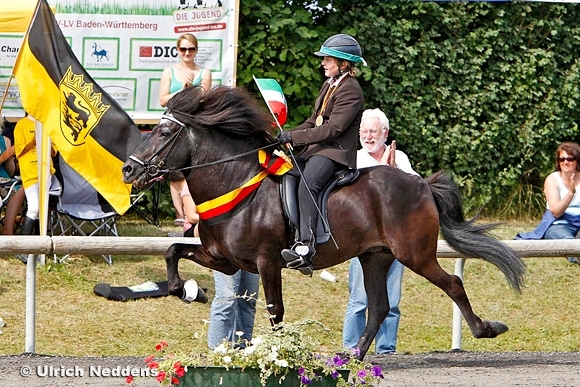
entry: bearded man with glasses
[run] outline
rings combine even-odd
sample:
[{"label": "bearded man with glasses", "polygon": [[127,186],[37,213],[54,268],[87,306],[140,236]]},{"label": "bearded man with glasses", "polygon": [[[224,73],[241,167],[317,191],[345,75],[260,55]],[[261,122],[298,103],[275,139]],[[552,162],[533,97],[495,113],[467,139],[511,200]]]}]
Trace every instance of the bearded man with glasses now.
[{"label": "bearded man with glasses", "polygon": [[[379,109],[368,109],[363,112],[360,125],[359,138],[362,148],[357,153],[357,169],[385,165],[400,169],[406,173],[418,175],[413,169],[406,154],[396,149],[396,142],[392,141],[390,145],[386,145],[389,132],[389,121],[385,114]],[[349,300],[346,311],[343,330],[343,347],[348,348],[355,348],[366,326],[367,297],[364,286],[363,272],[359,259],[356,257],[351,259],[349,273]],[[389,312],[379,329],[375,338],[375,353],[379,355],[395,353],[400,315],[399,306],[404,266],[395,259],[389,269],[387,277],[387,294],[389,302]]]}]

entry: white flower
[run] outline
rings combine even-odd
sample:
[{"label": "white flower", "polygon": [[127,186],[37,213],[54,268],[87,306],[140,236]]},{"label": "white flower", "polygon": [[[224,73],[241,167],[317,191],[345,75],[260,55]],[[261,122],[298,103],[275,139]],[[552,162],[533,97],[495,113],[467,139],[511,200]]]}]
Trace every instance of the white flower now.
[{"label": "white flower", "polygon": [[244,332],[242,331],[236,331],[235,335],[239,337],[237,338],[239,338],[244,335]]},{"label": "white flower", "polygon": [[257,347],[256,345],[252,345],[243,349],[243,352],[245,356],[246,356],[250,355],[256,351]]},{"label": "white flower", "polygon": [[289,364],[288,363],[286,360],[282,359],[277,359],[276,361],[275,359],[275,364],[278,366],[282,367],[287,368]]},{"label": "white flower", "polygon": [[223,343],[223,342],[215,348],[213,352],[216,353],[220,353],[224,354],[227,353],[227,347],[226,343]]},{"label": "white flower", "polygon": [[277,360],[278,352],[276,351],[274,351],[268,355],[267,358],[270,362],[273,362]]},{"label": "white flower", "polygon": [[255,337],[251,340],[251,344],[255,346],[256,346],[262,343],[262,338],[260,336],[256,336],[258,337]]},{"label": "white flower", "polygon": [[232,358],[229,356],[224,356],[223,359],[224,363],[227,364],[231,363],[232,362]]}]

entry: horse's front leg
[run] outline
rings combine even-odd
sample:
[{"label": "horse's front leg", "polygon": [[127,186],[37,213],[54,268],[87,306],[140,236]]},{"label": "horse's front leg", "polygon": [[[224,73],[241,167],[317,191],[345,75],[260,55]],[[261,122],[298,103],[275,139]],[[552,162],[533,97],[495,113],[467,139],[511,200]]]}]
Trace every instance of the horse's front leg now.
[{"label": "horse's front leg", "polygon": [[165,256],[167,272],[168,288],[169,294],[176,296],[185,302],[199,302],[206,303],[208,300],[206,294],[197,284],[196,280],[183,281],[180,277],[178,269],[178,265],[179,259],[184,258],[191,260],[205,267],[223,272],[230,275],[235,273],[238,269],[224,259],[216,259],[209,254],[207,250],[200,245],[176,243],[170,246],[166,252]]},{"label": "horse's front leg", "polygon": [[282,290],[282,267],[276,264],[275,265],[276,260],[270,260],[266,258],[258,258],[256,262],[262,283],[267,310],[271,324],[275,326],[283,321],[284,314],[284,310]]}]

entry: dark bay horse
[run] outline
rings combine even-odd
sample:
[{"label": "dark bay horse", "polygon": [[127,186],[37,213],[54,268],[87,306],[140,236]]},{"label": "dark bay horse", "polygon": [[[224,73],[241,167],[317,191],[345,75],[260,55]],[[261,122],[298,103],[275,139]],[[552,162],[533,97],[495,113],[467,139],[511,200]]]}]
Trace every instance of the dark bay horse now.
[{"label": "dark bay horse", "polygon": [[[407,174],[395,168],[381,166],[362,170],[359,178],[352,184],[336,188],[328,199],[328,220],[338,247],[331,241],[317,246],[317,253],[314,258],[314,269],[319,270],[341,263],[355,256],[359,256],[364,275],[364,284],[368,297],[368,324],[358,343],[362,360],[389,308],[386,292],[386,275],[394,259],[439,287],[457,304],[475,338],[492,338],[508,330],[507,325],[496,321],[484,321],[474,314],[460,278],[444,271],[437,261],[436,254],[439,230],[452,248],[470,257],[480,257],[498,267],[514,289],[520,291],[525,271],[525,264],[513,251],[487,233],[490,225],[480,225],[464,218],[460,190],[445,173],[439,172],[425,179]],[[169,101],[166,113],[147,139],[123,166],[124,181],[142,187],[158,174],[180,169],[185,176],[193,198],[198,205],[219,198],[219,204],[228,203],[225,199],[264,170],[258,161],[258,149],[265,149],[269,154],[275,146],[270,118],[258,102],[242,89],[222,86],[212,89],[203,95],[198,88],[190,87],[179,93]],[[282,322],[284,314],[281,271],[286,265],[279,252],[293,242],[290,228],[284,214],[280,194],[280,176],[268,175],[236,206],[222,214],[220,221],[202,219],[199,228],[202,245],[173,244],[166,254],[169,293],[184,297],[184,282],[178,274],[178,259],[186,258],[206,267],[231,275],[240,268],[261,275],[266,301],[273,325]],[[308,298],[308,283],[303,296]]]}]

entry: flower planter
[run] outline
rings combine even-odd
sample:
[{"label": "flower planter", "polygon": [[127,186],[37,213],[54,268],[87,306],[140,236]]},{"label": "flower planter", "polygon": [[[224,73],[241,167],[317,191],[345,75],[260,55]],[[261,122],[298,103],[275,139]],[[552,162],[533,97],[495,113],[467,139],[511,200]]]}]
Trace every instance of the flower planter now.
[{"label": "flower planter", "polygon": [[[243,371],[239,368],[231,368],[228,370],[223,367],[214,367],[202,368],[188,367],[187,371],[180,381],[179,387],[262,387],[259,370],[253,369],[246,369]],[[300,380],[296,370],[290,370],[283,381],[279,384],[279,377],[271,377],[267,380],[266,387],[300,387]],[[330,376],[326,376],[319,380],[313,381],[309,386],[318,387],[335,387],[337,381]],[[348,378],[349,370],[341,370],[340,373],[344,379]]]}]

